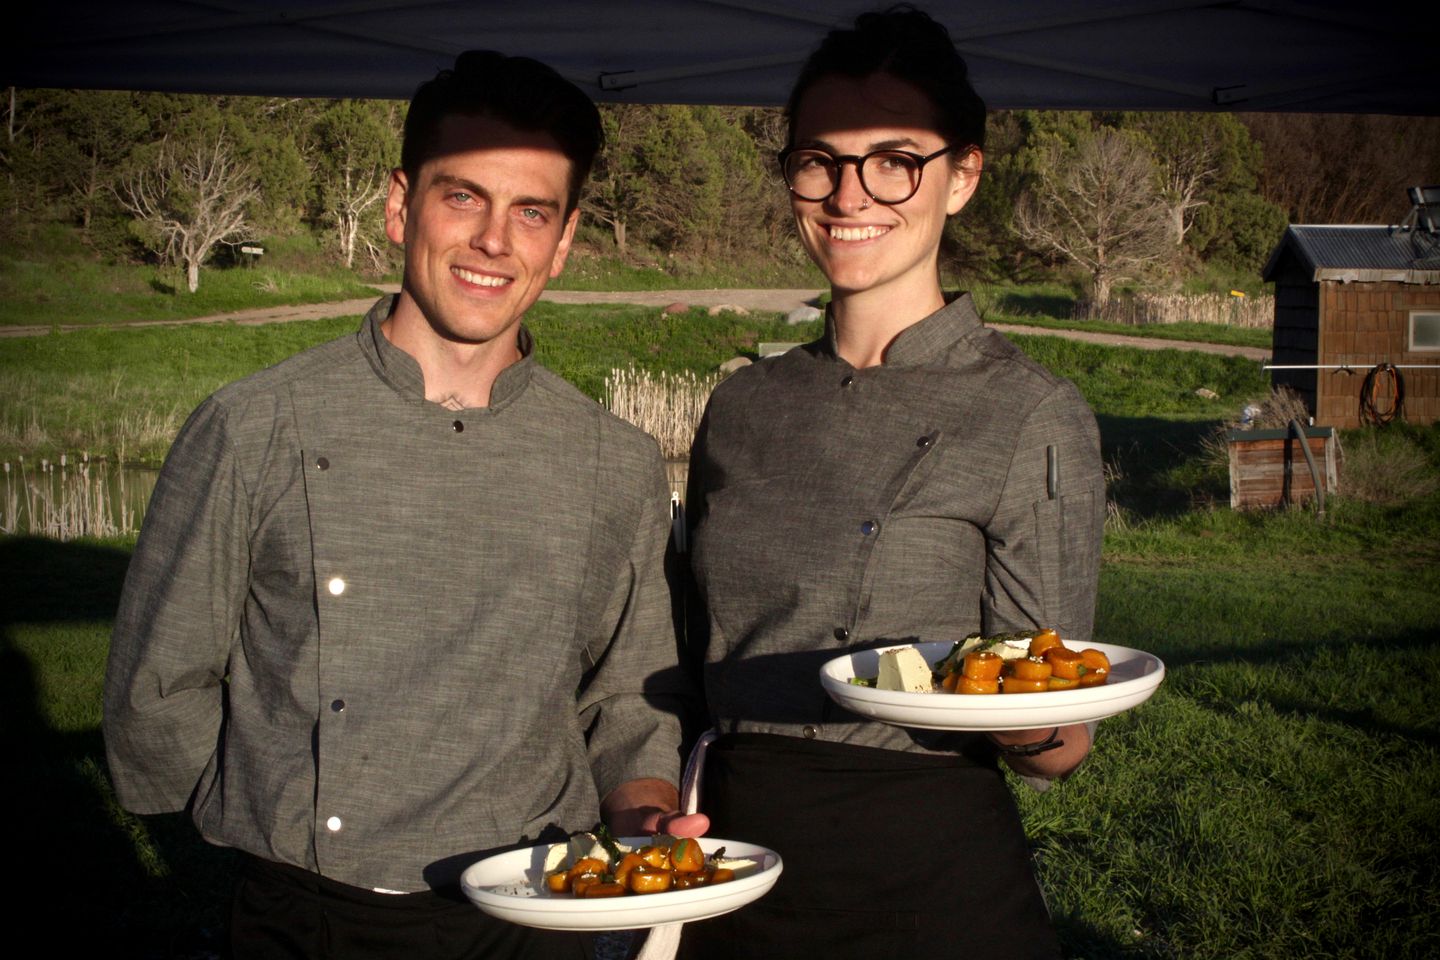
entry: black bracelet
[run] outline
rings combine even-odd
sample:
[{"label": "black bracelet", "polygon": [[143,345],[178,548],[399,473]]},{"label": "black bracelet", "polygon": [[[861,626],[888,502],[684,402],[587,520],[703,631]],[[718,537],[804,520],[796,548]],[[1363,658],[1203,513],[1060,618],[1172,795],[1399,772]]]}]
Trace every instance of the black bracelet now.
[{"label": "black bracelet", "polygon": [[1053,728],[1049,736],[1041,741],[1025,744],[1013,744],[1009,745],[995,744],[998,751],[1008,756],[1017,757],[1030,757],[1063,746],[1065,741],[1058,739],[1059,727]]}]

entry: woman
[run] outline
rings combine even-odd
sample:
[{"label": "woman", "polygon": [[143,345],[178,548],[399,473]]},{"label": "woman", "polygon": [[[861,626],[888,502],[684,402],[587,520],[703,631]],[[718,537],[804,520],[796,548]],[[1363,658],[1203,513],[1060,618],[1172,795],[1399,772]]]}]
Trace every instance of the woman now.
[{"label": "woman", "polygon": [[702,804],[714,835],[759,843],[782,852],[786,870],[772,893],[734,914],[686,927],[682,954],[689,957],[952,957],[1059,956],[1000,760],[1031,779],[1064,776],[1082,762],[1091,741],[1086,726],[981,734],[913,730],[862,720],[826,698],[816,675],[821,663],[851,649],[1051,625],[1078,642],[1090,639],[1104,503],[1095,420],[1078,392],[982,326],[967,295],[946,305],[938,278],[938,251],[945,222],[972,198],[981,171],[984,109],[944,28],[913,8],[860,16],[853,30],[834,31],[807,63],[789,100],[790,144],[780,157],[801,239],[833,288],[823,339],[733,375],[716,390],[696,441],[691,466],[692,565],[705,613],[693,636],[719,741],[710,746]]}]

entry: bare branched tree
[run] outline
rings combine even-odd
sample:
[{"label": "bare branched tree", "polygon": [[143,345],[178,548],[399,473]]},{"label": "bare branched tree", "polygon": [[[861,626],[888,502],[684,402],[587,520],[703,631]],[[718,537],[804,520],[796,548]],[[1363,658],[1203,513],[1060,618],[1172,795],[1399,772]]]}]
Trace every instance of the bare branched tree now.
[{"label": "bare branched tree", "polygon": [[1164,197],[1168,209],[1171,239],[1175,246],[1183,245],[1186,234],[1193,223],[1195,211],[1209,202],[1203,197],[1203,192],[1215,179],[1217,172],[1216,155],[1219,149],[1212,139],[1200,136],[1187,142],[1177,143],[1174,151],[1165,157],[1161,164]]},{"label": "bare branched tree", "polygon": [[168,263],[182,264],[185,270],[188,290],[193,293],[198,289],[200,266],[208,259],[217,243],[238,241],[249,229],[245,207],[258,196],[259,188],[248,166],[237,160],[230,142],[222,135],[207,143],[199,142],[181,147],[165,142],[153,167],[140,169],[123,179],[116,193],[120,201],[141,226],[148,242]]},{"label": "bare branched tree", "polygon": [[1073,147],[1056,137],[1038,146],[1035,157],[1036,182],[1017,204],[1013,226],[1021,237],[1034,246],[1060,254],[1089,272],[1092,303],[1104,304],[1115,281],[1133,278],[1143,266],[1169,254],[1169,216],[1159,190],[1155,165],[1143,143],[1119,130],[1103,128],[1082,134]]},{"label": "bare branched tree", "polygon": [[399,141],[401,119],[397,104],[355,100],[330,103],[316,125],[317,147],[316,175],[320,188],[320,199],[326,216],[335,226],[341,256],[347,268],[353,268],[357,251],[365,252],[373,264],[376,260],[377,237],[383,236],[382,201],[387,197],[394,144]]}]

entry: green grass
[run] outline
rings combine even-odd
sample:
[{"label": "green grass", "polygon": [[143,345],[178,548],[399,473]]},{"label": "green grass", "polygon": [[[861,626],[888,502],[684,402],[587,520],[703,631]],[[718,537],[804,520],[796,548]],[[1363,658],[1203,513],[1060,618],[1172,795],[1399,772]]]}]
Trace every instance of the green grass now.
[{"label": "green grass", "polygon": [[[187,413],[215,388],[311,346],[355,329],[359,318],[335,319],[255,326],[207,325],[179,328],[95,329],[31,338],[0,339],[0,381],[6,389],[0,413],[0,459],[54,457],[63,452],[122,457],[130,461],[157,462]],[[539,359],[598,399],[608,370],[633,364],[654,372],[709,371],[736,354],[753,352],[760,341],[803,341],[819,335],[819,323],[787,327],[777,315],[707,315],[703,309],[665,316],[653,309],[623,305],[571,306],[540,302],[526,318],[537,337]],[[1077,384],[1103,419],[1109,418],[1108,441],[1117,448],[1198,422],[1231,416],[1265,388],[1257,363],[1206,354],[1104,347],[1043,336],[1017,336],[1014,340],[1039,361]],[[1203,386],[1219,393],[1219,400],[1205,400],[1194,393]]]},{"label": "green grass", "polygon": [[[1228,474],[1225,468],[1206,461],[1205,443],[1221,420],[1237,417],[1247,402],[1269,394],[1268,382],[1258,361],[1179,350],[1146,350],[1128,347],[1109,347],[1040,335],[1011,335],[1011,339],[1040,364],[1075,383],[1096,414],[1102,438],[1102,452],[1109,474],[1110,496],[1128,516],[1174,515],[1198,506],[1228,501]],[[1195,392],[1203,388],[1218,395],[1211,400]]]},{"label": "green grass", "polygon": [[[1440,677],[1440,548],[1413,534],[1399,551],[1335,546],[1322,533],[1305,539],[1314,550],[1274,552],[1251,545],[1242,564],[1206,549],[1185,550],[1194,534],[1176,527],[1167,538],[1183,555],[1152,552],[1148,558],[1106,557],[1096,633],[1108,642],[1144,648],[1167,661],[1167,680],[1148,705],[1102,725],[1094,755],[1070,782],[1044,795],[1020,794],[1030,836],[1039,851],[1042,877],[1071,955],[1085,957],[1289,958],[1294,957],[1427,957],[1440,945],[1431,921],[1436,906],[1437,846],[1433,824],[1440,811],[1440,707],[1432,694]],[[1295,521],[1273,514],[1256,520],[1257,531]]]},{"label": "green grass", "polygon": [[[1333,497],[1321,522],[1308,509],[1244,514],[1195,507],[1223,497],[1224,470],[1202,458],[1204,437],[1266,387],[1256,363],[1202,354],[1097,347],[1043,336],[1019,336],[1021,348],[1078,384],[1097,411],[1121,519],[1107,533],[1096,636],[1154,652],[1167,662],[1167,679],[1149,704],[1103,724],[1094,755],[1074,778],[1044,794],[1016,790],[1068,957],[1091,958],[1427,957],[1435,954],[1440,773],[1440,492],[1386,507]],[[135,818],[119,808],[107,781],[99,731],[99,694],[110,625],[132,542],[70,542],[0,536],[0,569],[8,598],[0,610],[1,737],[12,763],[16,863],[31,865],[32,887],[71,889],[78,870],[89,880],[84,923],[65,929],[57,942],[99,941],[117,956],[187,957],[218,949],[234,866],[227,853],[203,844],[182,816]],[[137,409],[187,409],[217,385],[355,327],[356,318],[266,326],[94,331],[0,342],[7,422],[17,393],[58,432],[105,436]],[[542,359],[595,395],[610,366],[704,370],[762,340],[814,336],[765,317],[658,316],[652,309],[540,305],[531,316]],[[1392,454],[1400,443],[1440,474],[1440,426],[1389,430],[1378,447]],[[22,898],[16,909],[33,920],[50,907]],[[1221,393],[1218,401],[1194,395],[1201,385]]]},{"label": "green grass", "polygon": [[1137,326],[1093,320],[1075,320],[1070,318],[1077,299],[1075,291],[1062,283],[1019,285],[980,285],[970,289],[981,315],[989,322],[1034,327],[1038,329],[1078,330],[1162,340],[1179,340],[1261,348],[1271,348],[1271,330],[1198,323],[1156,324]]},{"label": "green grass", "polygon": [[712,317],[702,308],[662,316],[656,309],[621,305],[565,306],[541,301],[527,315],[526,322],[537,336],[537,358],[594,398],[602,397],[605,377],[612,368],[633,366],[653,372],[712,372],[723,362],[740,354],[753,357],[760,341],[808,341],[820,335],[820,321],[790,327],[779,314],[754,313],[746,317],[726,311]]},{"label": "green grass", "polygon": [[[108,780],[100,731],[101,689],[110,628],[132,541],[58,543],[39,539],[0,537],[0,568],[7,581],[7,600],[0,614],[0,686],[4,702],[0,737],[8,763],[9,814],[16,826],[10,841],[10,863],[24,866],[25,881],[12,891],[11,910],[33,929],[46,929],[44,954],[61,955],[96,946],[112,957],[196,957],[217,949],[233,878],[231,856],[200,841],[183,815],[138,818],[120,809]],[[75,904],[84,901],[83,917],[76,917]],[[59,889],[70,892],[59,900],[50,895]]]},{"label": "green grass", "polygon": [[4,386],[4,404],[0,411],[0,457],[9,460],[23,454],[32,459],[84,452],[131,462],[156,462],[162,457],[185,418],[202,399],[223,384],[274,363],[306,347],[356,328],[356,318],[241,327],[232,324],[161,328],[106,328],[0,340],[0,381]]},{"label": "green grass", "polygon": [[587,248],[573,250],[562,275],[548,284],[548,289],[594,291],[634,291],[638,290],[755,288],[760,289],[820,289],[827,286],[823,276],[809,261],[788,257],[756,257],[748,262],[741,260],[718,263],[669,258],[641,253],[626,260]]},{"label": "green grass", "polygon": [[[354,330],[359,318],[335,319],[255,326],[209,325],[178,328],[95,329],[39,337],[0,339],[0,380],[6,397],[0,411],[0,459],[56,457],[61,453],[113,456],[132,462],[158,462],[188,412],[216,388],[310,346]],[[1110,348],[1042,336],[1016,336],[1014,340],[1038,360],[1077,383],[1102,420],[1109,458],[1139,450],[1147,462],[1158,457],[1185,464],[1203,432],[1197,425],[1235,415],[1247,400],[1266,392],[1257,363],[1190,352]],[[788,327],[775,315],[708,315],[700,309],[664,317],[652,309],[620,305],[567,306],[541,302],[526,319],[538,337],[538,358],[598,399],[608,370],[633,364],[652,371],[710,371],[737,353],[752,353],[759,342],[805,340],[818,335],[819,323]],[[1194,393],[1201,386],[1217,392],[1220,399],[1205,400]]]},{"label": "green grass", "polygon": [[[1102,725],[1093,755],[1073,778],[1041,795],[1017,786],[1017,794],[1067,956],[1086,958],[1423,958],[1434,955],[1440,798],[1440,542],[1434,536],[1440,508],[1433,502],[1319,524],[1302,511],[1233,517],[1227,510],[1147,523],[1147,530],[1108,537],[1096,635],[1158,654],[1167,664],[1167,679],[1150,702]],[[0,538],[0,572],[17,596],[3,619],[4,723],[23,820],[51,861],[87,863],[114,892],[88,904],[83,935],[105,940],[117,956],[181,957],[213,945],[223,922],[233,864],[225,852],[204,845],[181,816],[136,818],[118,809],[104,774],[98,705],[109,624],[130,544]]]},{"label": "green grass", "polygon": [[[63,453],[112,457],[128,462],[158,463],[190,410],[218,387],[278,361],[303,349],[357,329],[359,317],[251,326],[224,324],[166,328],[106,328],[0,340],[0,381],[5,395],[0,411],[0,460],[54,458]],[[531,309],[526,321],[537,336],[537,357],[598,400],[610,368],[634,365],[653,371],[710,370],[739,353],[753,353],[759,341],[809,339],[819,334],[819,324],[788,327],[777,316],[722,314],[710,318],[702,309],[663,317],[655,309],[623,305],[568,306],[542,302]]]},{"label": "green grass", "polygon": [[202,267],[198,292],[190,294],[185,289],[183,276],[179,272],[151,267],[106,264],[88,259],[25,259],[0,256],[0,325],[81,325],[183,319],[253,308],[326,302],[377,295],[375,289],[352,274],[338,269],[322,274],[295,273],[266,267],[217,269]]},{"label": "green grass", "polygon": [[1079,330],[1159,340],[1188,341],[1269,349],[1272,344],[1271,330],[1199,323],[1151,324],[1136,326],[1099,321],[1079,321],[1027,314],[1010,314],[996,310],[986,315],[987,322],[1020,325],[1041,329],[1058,329]]}]

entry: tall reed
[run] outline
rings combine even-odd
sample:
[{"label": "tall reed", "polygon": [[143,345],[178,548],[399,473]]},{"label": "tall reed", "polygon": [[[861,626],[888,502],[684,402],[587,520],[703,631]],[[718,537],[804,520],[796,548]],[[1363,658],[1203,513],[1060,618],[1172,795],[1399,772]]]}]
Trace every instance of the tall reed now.
[{"label": "tall reed", "polygon": [[1275,303],[1273,296],[1237,297],[1218,294],[1183,295],[1138,294],[1132,297],[1112,298],[1101,304],[1081,300],[1074,304],[1071,320],[1097,320],[1128,325],[1195,323],[1225,325],[1256,329],[1269,329],[1273,324]]},{"label": "tall reed", "polygon": [[688,459],[691,443],[711,392],[720,379],[719,375],[698,376],[692,372],[655,374],[630,368],[612,370],[605,382],[605,404],[611,412],[635,425],[656,439],[664,456],[672,461]]},{"label": "tall reed", "polygon": [[113,472],[104,464],[91,462],[87,455],[77,464],[71,464],[63,454],[57,464],[44,459],[32,474],[22,457],[14,469],[9,461],[3,464],[5,490],[0,502],[0,533],[25,534],[68,540],[84,537],[114,537],[137,532],[139,517],[126,501],[126,472],[117,468]]}]

